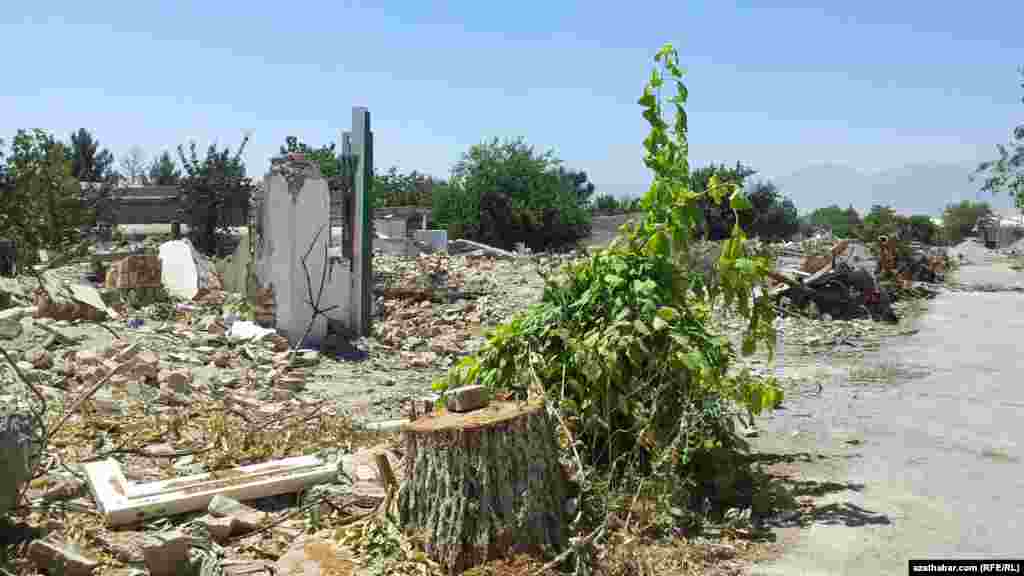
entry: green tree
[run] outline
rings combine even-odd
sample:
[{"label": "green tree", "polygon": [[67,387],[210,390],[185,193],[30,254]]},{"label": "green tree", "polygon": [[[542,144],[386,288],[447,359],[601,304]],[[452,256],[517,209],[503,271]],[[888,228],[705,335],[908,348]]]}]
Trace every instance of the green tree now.
[{"label": "green tree", "polygon": [[496,139],[471,147],[454,167],[448,185],[436,193],[433,202],[433,218],[437,224],[446,227],[453,236],[460,236],[509,249],[521,242],[538,251],[570,244],[588,235],[590,230],[590,213],[580,201],[579,189],[568,185],[569,180],[562,177],[558,171],[561,162],[550,152],[540,153],[520,139],[501,142]]},{"label": "green tree", "polygon": [[304,143],[294,136],[287,136],[285,145],[280,147],[280,153],[283,155],[289,153],[302,153],[310,160],[318,163],[323,177],[328,180],[337,177],[342,173],[340,161],[336,152],[336,145],[332,142],[315,149]]},{"label": "green tree", "polygon": [[99,143],[87,129],[81,127],[77,132],[71,133],[69,151],[72,165],[71,174],[81,182],[101,182],[112,176],[111,167],[115,159],[108,149],[99,149]]},{"label": "green tree", "polygon": [[[721,240],[730,236],[730,231],[736,221],[734,211],[728,206],[727,199],[717,199],[710,196],[703,196],[699,203],[703,217],[699,230],[710,240]],[[690,174],[689,184],[692,191],[702,194],[706,192],[713,178],[724,184],[743,187],[748,177],[756,174],[756,170],[737,162],[733,168],[724,164],[718,165],[713,164],[693,170]]]},{"label": "green tree", "polygon": [[[754,414],[778,405],[783,393],[771,379],[760,379],[746,370],[732,370],[737,354],[753,355],[759,344],[773,346],[775,310],[769,299],[752,297],[772,266],[767,258],[749,255],[736,214],[752,208],[741,187],[712,175],[700,194],[690,188],[686,115],[683,108],[687,95],[674,49],[668,44],[655,56],[657,65],[639,101],[651,130],[644,142],[644,163],[655,175],[642,201],[643,215],[612,244],[566,266],[549,276],[540,302],[497,327],[478,351],[462,360],[434,385],[438,390],[476,383],[524,397],[540,386],[572,438],[575,459],[583,462],[581,502],[598,501],[611,507],[613,498],[645,492],[651,500],[673,507],[674,522],[709,495],[716,511],[724,511],[741,478],[738,454],[747,443],[736,431],[736,417],[751,422]],[[702,270],[690,266],[690,254],[702,216],[699,200],[706,194],[716,206],[727,201],[736,222],[717,262],[720,281],[706,285]],[[713,332],[717,313],[735,314],[745,320],[738,352],[728,338]],[[400,498],[399,509],[406,510],[410,499]],[[662,108],[671,106],[674,115],[668,120]],[[608,508],[601,506],[599,521],[607,518]],[[608,498],[593,497],[597,486]]]},{"label": "green tree", "polygon": [[421,174],[415,170],[409,173],[401,173],[396,166],[392,166],[384,174],[376,173],[374,179],[374,199],[378,207],[412,206],[431,207],[434,190],[441,182],[428,175]]},{"label": "green tree", "polygon": [[924,215],[914,215],[905,220],[905,228],[908,239],[930,245],[936,245],[941,241],[942,231],[940,227],[932,221],[931,217]]},{"label": "green tree", "polygon": [[892,207],[881,205],[873,205],[870,211],[864,218],[858,234],[864,242],[873,243],[877,241],[878,237],[883,235],[888,237],[899,236],[904,227],[902,220]]},{"label": "green tree", "polygon": [[817,209],[810,214],[809,218],[809,222],[812,227],[823,227],[829,229],[836,237],[845,238],[849,238],[854,235],[861,223],[860,217],[856,210],[851,206],[844,210],[837,205],[833,205]]},{"label": "green tree", "polygon": [[852,236],[862,223],[860,215],[852,205],[849,205],[844,213],[846,217],[846,237]]},{"label": "green tree", "polygon": [[621,209],[621,205],[620,201],[610,194],[602,194],[595,199],[593,206],[594,211],[603,213],[612,214],[616,213]]},{"label": "green tree", "polygon": [[560,165],[558,169],[559,176],[562,180],[565,187],[576,191],[577,201],[582,207],[588,205],[596,189],[594,184],[590,181],[585,171],[570,170]]},{"label": "green tree", "polygon": [[83,233],[95,224],[95,214],[83,200],[80,183],[72,174],[72,161],[63,144],[44,131],[37,129],[31,131],[19,130],[11,143],[10,155],[6,156],[0,187],[0,237],[12,238],[18,243],[18,261],[30,264],[36,260],[38,249],[62,250],[80,241]]},{"label": "green tree", "polygon": [[169,152],[165,150],[158,157],[154,159],[149,169],[149,182],[154,185],[164,186],[177,185],[181,178],[181,171],[178,167],[173,157]]},{"label": "green tree", "polygon": [[740,222],[744,230],[755,236],[768,240],[775,241],[787,239],[799,230],[799,218],[797,209],[790,199],[782,196],[775,184],[766,180],[756,181],[747,195],[752,205],[752,209],[740,213]]},{"label": "green tree", "polygon": [[945,237],[950,243],[955,244],[959,243],[971,233],[977,223],[978,219],[992,213],[990,205],[984,202],[974,202],[966,200],[957,203],[952,203],[947,205],[943,213],[943,229]]},{"label": "green tree", "polygon": [[230,214],[248,209],[254,186],[251,180],[247,177],[242,155],[250,137],[246,136],[234,154],[226,147],[220,151],[214,143],[208,147],[205,157],[200,157],[195,142],[190,142],[188,155],[183,145],[179,145],[177,149],[184,173],[178,184],[179,198],[183,220],[188,225],[190,239],[197,250],[211,256],[221,254],[224,247],[223,239],[229,234]]},{"label": "green tree", "polygon": [[[981,163],[972,177],[972,181],[979,176],[984,176],[981,190],[995,194],[1002,193],[1007,193],[1013,198],[1018,209],[1024,210],[1024,123],[1012,129],[1011,139],[1008,145],[997,145],[997,151],[1000,157],[996,160]],[[1019,72],[1024,79],[1024,66]],[[1024,81],[1020,86],[1024,89]]]},{"label": "green tree", "polygon": [[122,171],[122,176],[127,179],[130,184],[146,184],[146,172],[145,168],[146,160],[146,153],[140,146],[134,145],[121,157],[120,164]]}]

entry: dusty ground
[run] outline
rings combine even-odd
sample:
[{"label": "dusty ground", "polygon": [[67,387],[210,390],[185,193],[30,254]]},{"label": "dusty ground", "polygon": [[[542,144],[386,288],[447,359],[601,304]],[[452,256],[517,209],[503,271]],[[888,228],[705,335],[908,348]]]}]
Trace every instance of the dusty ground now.
[{"label": "dusty ground", "polygon": [[[1020,286],[1021,277],[1001,257],[969,247],[971,263],[962,267],[955,282],[963,287],[982,287],[985,292],[962,289],[942,294],[907,326],[916,331],[888,339],[884,345],[853,361],[823,354],[816,361],[786,364],[785,373],[799,383],[782,409],[760,420],[761,432],[754,445],[763,452],[787,456],[786,470],[817,486],[813,511],[776,531],[785,551],[778,559],[755,566],[752,575],[906,574],[909,558],[1001,558],[1020,557],[1024,483],[1018,473],[1024,453],[1021,431],[1017,423],[1024,400],[1018,372],[1017,334],[1024,325],[1024,295],[989,291]],[[825,384],[821,394],[807,380]]]}]

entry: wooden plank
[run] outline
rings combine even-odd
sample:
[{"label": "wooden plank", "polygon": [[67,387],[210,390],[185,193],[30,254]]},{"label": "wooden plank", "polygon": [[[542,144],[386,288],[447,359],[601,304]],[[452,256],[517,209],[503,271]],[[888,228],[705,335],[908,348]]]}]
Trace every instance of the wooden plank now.
[{"label": "wooden plank", "polygon": [[167,516],[205,509],[214,496],[223,495],[239,501],[294,492],[311,485],[332,481],[337,473],[337,465],[325,463],[315,456],[302,456],[235,468],[228,470],[136,485],[126,481],[116,460],[109,460],[84,464],[91,492],[107,523],[112,526],[124,525],[159,516]]}]

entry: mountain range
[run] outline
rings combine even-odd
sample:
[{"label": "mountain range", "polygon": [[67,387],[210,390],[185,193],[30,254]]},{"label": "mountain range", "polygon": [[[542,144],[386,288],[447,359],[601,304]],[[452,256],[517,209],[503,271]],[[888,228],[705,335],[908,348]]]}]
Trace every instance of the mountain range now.
[{"label": "mountain range", "polygon": [[843,164],[825,164],[809,166],[774,181],[781,193],[792,200],[801,214],[834,204],[844,208],[852,204],[862,215],[875,204],[887,205],[903,215],[921,214],[940,216],[946,205],[964,200],[986,201],[995,209],[1009,209],[1014,205],[1007,195],[995,195],[979,192],[980,182],[970,182],[969,177],[976,168],[975,164],[934,163],[930,164],[908,164],[901,167],[872,173],[864,172]]}]

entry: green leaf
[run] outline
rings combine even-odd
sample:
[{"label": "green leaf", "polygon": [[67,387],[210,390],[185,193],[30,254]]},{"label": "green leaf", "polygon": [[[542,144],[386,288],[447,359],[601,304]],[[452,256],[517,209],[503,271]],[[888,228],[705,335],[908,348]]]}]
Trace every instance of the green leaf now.
[{"label": "green leaf", "polygon": [[658,332],[666,329],[669,327],[669,323],[659,316],[661,315],[656,315],[652,320],[652,327],[654,331]]},{"label": "green leaf", "polygon": [[676,320],[680,315],[677,309],[673,307],[669,306],[663,306],[656,311],[657,317],[667,322],[671,322]]},{"label": "green leaf", "polygon": [[753,208],[753,206],[749,199],[741,190],[737,189],[732,195],[730,199],[730,207],[734,210],[740,211],[745,210],[749,210]]},{"label": "green leaf", "polygon": [[625,280],[620,276],[613,274],[606,274],[604,277],[604,281],[613,288],[617,288],[624,284]]}]

